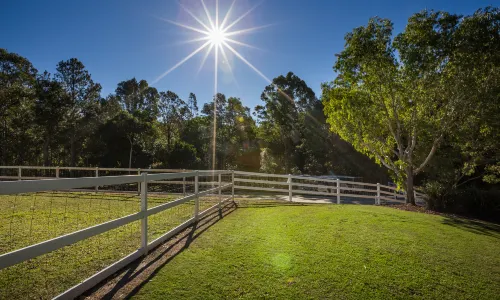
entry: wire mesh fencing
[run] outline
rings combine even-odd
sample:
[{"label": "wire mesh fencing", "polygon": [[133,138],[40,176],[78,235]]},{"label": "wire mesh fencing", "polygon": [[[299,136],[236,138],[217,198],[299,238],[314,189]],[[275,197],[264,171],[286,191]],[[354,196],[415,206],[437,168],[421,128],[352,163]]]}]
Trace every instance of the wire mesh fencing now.
[{"label": "wire mesh fencing", "polygon": [[[136,213],[140,210],[140,198],[137,194],[81,192],[70,190],[58,190],[6,195],[0,195],[0,255],[74,233],[101,224]],[[131,252],[140,246],[140,221],[135,221],[66,246],[0,270],[0,299],[26,298],[35,299],[46,299],[54,297]]]},{"label": "wire mesh fencing", "polygon": [[[136,259],[200,218],[210,209],[216,208],[223,194],[218,192],[222,184],[223,173],[214,173],[216,181],[202,171],[178,174],[149,174],[87,178],[61,178],[51,181],[41,180],[18,182],[0,182],[0,287],[0,299],[15,298],[46,299],[58,296],[69,298],[77,296],[128,263]],[[231,177],[224,174],[227,186],[231,192]]]}]

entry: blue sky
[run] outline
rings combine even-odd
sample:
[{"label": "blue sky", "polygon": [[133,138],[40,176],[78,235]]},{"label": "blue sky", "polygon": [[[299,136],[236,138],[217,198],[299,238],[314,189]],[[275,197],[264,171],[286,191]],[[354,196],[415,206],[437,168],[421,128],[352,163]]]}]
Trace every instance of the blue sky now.
[{"label": "blue sky", "polygon": [[[178,27],[162,20],[168,19],[193,26],[200,27],[174,0],[149,1],[106,0],[66,1],[29,1],[17,0],[2,4],[0,12],[0,46],[28,58],[40,72],[47,70],[53,73],[58,62],[73,57],[80,59],[91,73],[94,80],[103,86],[103,96],[113,92],[118,82],[134,77],[151,82],[203,43],[185,44],[180,42],[197,37],[196,33]],[[293,70],[320,96],[320,83],[332,80],[335,76],[332,67],[335,59],[334,55],[342,50],[344,43],[343,36],[355,27],[366,24],[370,17],[377,16],[391,19],[394,23],[396,32],[402,31],[410,14],[426,8],[464,14],[472,14],[477,8],[500,3],[491,1],[465,1],[461,0],[407,1],[266,0],[235,26],[234,30],[270,24],[271,26],[234,38],[260,48],[260,50],[234,46],[244,57],[270,79]],[[209,57],[203,69],[197,74],[203,55],[200,53],[153,85],[160,90],[172,90],[186,100],[190,91],[196,94],[200,103],[210,101],[214,91],[214,65],[213,54]],[[235,81],[228,70],[226,62],[220,63],[218,91],[230,96],[240,97],[245,105],[251,108],[260,103],[260,94],[268,83],[233,55],[228,55],[228,60],[233,69]],[[237,0],[232,15],[234,20],[261,0]],[[180,0],[196,15],[207,20],[199,0]],[[223,15],[233,0],[219,0],[219,14]],[[204,0],[210,10],[215,7],[215,0]]]}]

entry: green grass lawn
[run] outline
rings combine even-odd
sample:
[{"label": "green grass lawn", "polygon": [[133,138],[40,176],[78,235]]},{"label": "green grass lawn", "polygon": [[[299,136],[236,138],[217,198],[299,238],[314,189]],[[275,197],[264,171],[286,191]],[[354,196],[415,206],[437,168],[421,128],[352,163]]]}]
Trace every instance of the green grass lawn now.
[{"label": "green grass lawn", "polygon": [[386,207],[346,205],[274,206],[251,206],[238,209],[211,227],[192,242],[189,247],[164,266],[133,296],[138,299],[235,299],[368,299],[409,298],[428,299],[498,299],[500,292],[500,227],[494,224],[402,211]]},{"label": "green grass lawn", "polygon": [[[2,254],[127,215],[137,212],[140,208],[140,200],[138,194],[95,193],[73,192],[69,193],[52,192],[6,196],[0,196],[0,254]],[[140,244],[140,220],[20,264],[0,270],[0,299],[49,299],[55,296],[139,248]],[[190,201],[152,216],[148,218],[149,242],[192,217],[194,212],[194,202]],[[149,194],[148,205],[152,207],[178,199],[180,195],[169,195]],[[214,197],[203,197],[200,203],[200,210],[204,210],[214,204]]]}]

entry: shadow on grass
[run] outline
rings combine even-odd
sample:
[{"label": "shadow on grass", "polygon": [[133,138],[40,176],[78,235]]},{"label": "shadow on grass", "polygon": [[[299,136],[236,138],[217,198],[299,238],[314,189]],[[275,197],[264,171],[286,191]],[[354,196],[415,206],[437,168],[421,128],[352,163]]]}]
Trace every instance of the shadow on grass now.
[{"label": "shadow on grass", "polygon": [[494,237],[500,239],[500,225],[472,219],[460,218],[451,216],[447,216],[442,222],[443,224],[451,226],[467,231],[474,233]]},{"label": "shadow on grass", "polygon": [[229,202],[219,210],[217,210],[206,216],[196,223],[190,226],[173,238],[154,249],[145,257],[130,264],[126,267],[81,296],[80,299],[128,299],[132,297],[147,283],[167,264],[174,258],[188,248],[194,240],[209,228],[238,208],[237,204],[233,202]]}]

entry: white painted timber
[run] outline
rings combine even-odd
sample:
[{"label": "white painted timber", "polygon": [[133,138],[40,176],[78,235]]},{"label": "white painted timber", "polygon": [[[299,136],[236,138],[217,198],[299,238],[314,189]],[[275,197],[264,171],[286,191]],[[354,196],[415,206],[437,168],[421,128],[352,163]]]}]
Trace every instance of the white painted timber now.
[{"label": "white painted timber", "polygon": [[52,239],[4,254],[0,255],[0,270],[7,267],[11,266],[36,257],[53,251],[105,232],[127,224],[140,219],[143,215],[143,213],[139,212],[134,214],[100,224]]},{"label": "white painted timber", "polygon": [[96,178],[94,177],[51,179],[44,180],[24,181],[4,182],[0,182],[0,194],[3,195],[46,191],[61,190],[66,190],[85,187],[93,187],[97,185],[103,186],[104,185],[116,185],[130,183],[136,183],[141,181],[142,177],[138,175],[125,175],[121,176],[105,176]]},{"label": "white painted timber", "polygon": [[282,189],[270,188],[256,187],[246,186],[236,185],[235,188],[236,189],[252,190],[263,191],[279,192],[283,193],[287,193],[290,191],[287,189]]},{"label": "white painted timber", "polygon": [[[235,178],[234,181],[236,182],[255,183],[263,184],[278,185],[283,185],[287,186],[289,185],[288,182],[284,181],[277,181],[259,180],[247,179],[239,178]],[[294,184],[295,186],[295,183]]]}]

